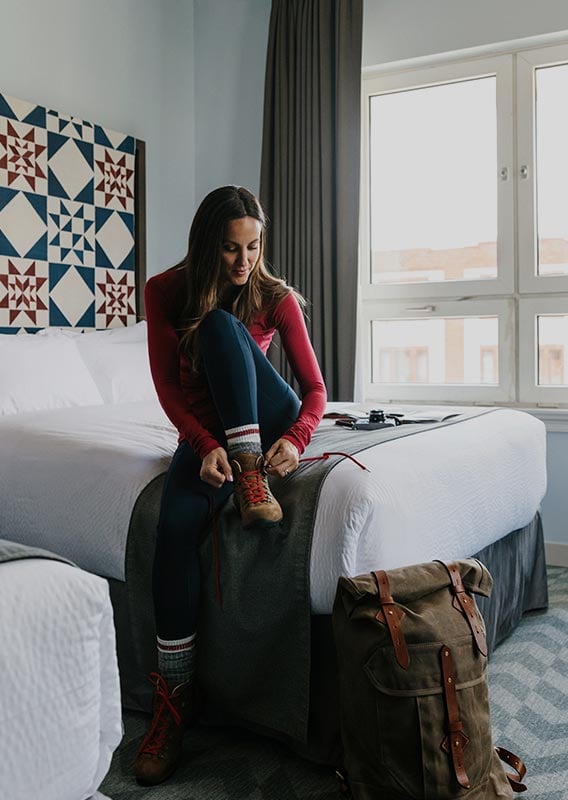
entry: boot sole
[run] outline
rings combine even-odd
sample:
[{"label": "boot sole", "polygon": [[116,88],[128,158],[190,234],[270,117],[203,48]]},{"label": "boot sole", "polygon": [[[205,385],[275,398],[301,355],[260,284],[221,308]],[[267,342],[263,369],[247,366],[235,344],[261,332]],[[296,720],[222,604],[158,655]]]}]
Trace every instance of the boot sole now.
[{"label": "boot sole", "polygon": [[175,772],[179,765],[177,762],[165,775],[161,776],[158,780],[148,779],[141,777],[135,776],[136,782],[138,785],[147,787],[152,786],[156,786],[168,780]]}]

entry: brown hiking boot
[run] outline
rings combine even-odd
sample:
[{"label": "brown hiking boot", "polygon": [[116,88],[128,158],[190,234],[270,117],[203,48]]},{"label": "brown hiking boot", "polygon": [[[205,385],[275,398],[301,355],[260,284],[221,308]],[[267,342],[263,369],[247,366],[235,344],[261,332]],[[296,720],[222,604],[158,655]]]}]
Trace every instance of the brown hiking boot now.
[{"label": "brown hiking boot", "polygon": [[154,672],[149,675],[156,688],[153,716],[150,728],[139,748],[135,763],[135,776],[138,783],[144,785],[154,785],[160,783],[170,777],[176,769],[181,754],[184,731],[195,721],[196,713],[195,690],[194,683],[189,681],[179,685],[170,691],[167,683],[159,673]]},{"label": "brown hiking boot", "polygon": [[267,476],[263,468],[263,456],[249,453],[238,453],[231,459],[231,463],[235,484],[235,503],[240,511],[244,529],[256,527],[270,527],[280,522],[283,516],[281,507],[273,495],[270,489]]}]

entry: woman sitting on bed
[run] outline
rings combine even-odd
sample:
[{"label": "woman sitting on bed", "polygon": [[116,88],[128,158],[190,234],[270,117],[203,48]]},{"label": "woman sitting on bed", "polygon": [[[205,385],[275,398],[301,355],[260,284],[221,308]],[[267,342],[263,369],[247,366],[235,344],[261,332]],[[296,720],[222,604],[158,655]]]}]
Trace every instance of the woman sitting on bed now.
[{"label": "woman sitting on bed", "polygon": [[[301,310],[302,297],[268,272],[263,259],[265,217],[257,199],[246,189],[227,185],[211,192],[202,202],[191,225],[188,253],[181,263],[147,281],[145,295],[151,371],[160,403],[179,432],[179,443],[164,483],[153,572],[153,592],[156,622],[159,673],[151,673],[156,687],[153,721],[136,757],[135,774],[139,783],[156,784],[171,776],[178,763],[184,730],[195,720],[194,676],[200,579],[197,545],[211,512],[221,507],[233,492],[245,528],[265,528],[278,524],[283,513],[269,486],[267,475],[283,478],[293,472],[324,412],[326,391]],[[301,390],[302,402],[269,363],[265,355],[275,331],[279,332],[284,350]]]}]

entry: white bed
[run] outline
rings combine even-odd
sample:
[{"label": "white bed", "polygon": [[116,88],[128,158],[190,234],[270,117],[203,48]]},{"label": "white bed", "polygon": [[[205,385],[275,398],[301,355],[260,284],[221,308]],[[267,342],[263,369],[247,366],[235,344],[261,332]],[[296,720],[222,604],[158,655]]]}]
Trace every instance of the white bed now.
[{"label": "white bed", "polygon": [[[160,480],[176,447],[177,435],[157,403],[148,368],[145,325],[141,323],[128,329],[89,333],[47,331],[39,335],[0,336],[0,444],[0,536],[58,553],[88,571],[109,578],[115,617],[123,699],[132,708],[148,708],[150,693],[145,676],[154,666],[155,647],[151,606],[151,553],[154,547]],[[329,619],[338,575],[352,575],[432,559],[472,555],[502,542],[500,553],[513,554],[509,574],[502,576],[501,591],[511,598],[518,591],[518,615],[504,614],[498,599],[493,613],[497,642],[514,627],[524,610],[546,604],[546,586],[536,598],[530,588],[543,582],[542,530],[533,524],[546,487],[545,428],[533,415],[510,409],[499,409],[440,429],[381,443],[357,456],[372,472],[363,471],[346,459],[335,466],[324,479],[315,514],[310,566],[311,622],[329,639]],[[130,523],[142,506],[147,510],[132,537]],[[525,551],[519,570],[512,569],[517,545]],[[316,635],[312,640],[314,664],[323,650]],[[532,546],[515,532],[526,531]],[[318,433],[311,445],[317,447]]]},{"label": "white bed", "polygon": [[0,564],[0,641],[0,728],[2,732],[2,752],[0,760],[0,796],[5,800],[84,800],[91,797],[102,798],[96,791],[108,769],[112,754],[122,738],[120,698],[114,627],[108,587],[105,581],[68,564],[43,558],[26,558]]},{"label": "white bed", "polygon": [[[510,531],[523,527],[534,517],[546,489],[544,424],[531,415],[510,409],[501,409],[445,428],[391,441],[364,452],[360,458],[372,472],[359,470],[348,458],[336,466],[324,482],[316,514],[311,563],[311,600],[313,614],[330,614],[338,576],[362,574],[380,564],[386,569],[436,558],[451,558],[477,552]],[[149,481],[166,470],[178,436],[155,400],[142,402],[80,407],[33,412],[0,418],[0,510],[1,529],[11,531],[10,539],[56,551],[89,571],[124,581],[128,527],[135,501]],[[324,419],[322,427],[334,424]]]}]

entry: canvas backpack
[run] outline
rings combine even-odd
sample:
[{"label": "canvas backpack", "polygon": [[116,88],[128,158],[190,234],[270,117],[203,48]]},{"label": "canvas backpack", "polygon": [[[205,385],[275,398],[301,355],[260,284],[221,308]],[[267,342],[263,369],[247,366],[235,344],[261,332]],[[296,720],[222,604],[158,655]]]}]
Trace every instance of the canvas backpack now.
[{"label": "canvas backpack", "polygon": [[[471,800],[494,800],[513,797],[513,791],[523,791],[524,764],[515,755],[492,745],[487,682],[487,650],[484,624],[471,593],[489,596],[493,581],[486,567],[473,558],[447,563],[433,562],[339,580],[332,616],[338,658],[343,766],[338,772],[344,794],[358,800],[449,800],[456,797]],[[505,771],[500,757],[516,771],[516,775]]]}]

